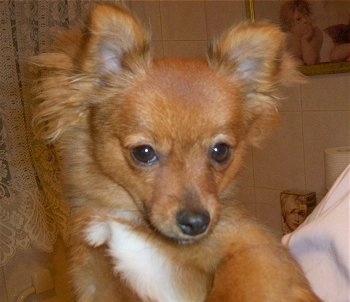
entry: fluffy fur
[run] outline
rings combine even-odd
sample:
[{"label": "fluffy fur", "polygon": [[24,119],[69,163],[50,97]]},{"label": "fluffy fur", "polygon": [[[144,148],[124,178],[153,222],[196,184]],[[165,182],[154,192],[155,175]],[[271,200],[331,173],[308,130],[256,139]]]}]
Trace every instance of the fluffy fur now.
[{"label": "fluffy fur", "polygon": [[257,145],[273,128],[278,118],[275,91],[280,84],[298,77],[293,63],[284,50],[284,36],[275,26],[268,24],[241,24],[229,30],[213,42],[208,53],[208,61],[173,59],[153,60],[150,52],[149,35],[134,16],[126,10],[115,6],[99,5],[92,10],[84,28],[64,33],[58,40],[55,52],[39,55],[33,62],[44,69],[38,87],[39,102],[33,121],[38,133],[49,143],[54,143],[62,161],[62,180],[67,199],[72,207],[71,226],[72,233],[71,260],[71,274],[76,297],[78,302],[133,301],[210,301],[270,301],[317,301],[300,269],[285,249],[257,224],[247,217],[228,193],[228,187],[239,171],[245,150],[250,145]]}]

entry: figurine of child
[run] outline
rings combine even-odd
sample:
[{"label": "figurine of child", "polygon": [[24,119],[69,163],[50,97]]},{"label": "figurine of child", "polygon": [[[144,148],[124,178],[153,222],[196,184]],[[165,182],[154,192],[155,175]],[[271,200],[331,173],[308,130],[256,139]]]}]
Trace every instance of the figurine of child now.
[{"label": "figurine of child", "polygon": [[286,195],[281,201],[282,214],[283,222],[283,234],[289,233],[295,230],[299,225],[303,223],[307,215],[307,206],[303,201],[299,200],[297,196],[293,195]]},{"label": "figurine of child", "polygon": [[320,62],[320,52],[323,41],[323,33],[317,26],[313,25],[311,18],[312,12],[310,3],[306,0],[293,0],[284,2],[280,10],[280,23],[281,27],[287,34],[287,45],[288,49],[299,61],[301,65],[312,65]]},{"label": "figurine of child", "polygon": [[306,203],[301,200],[299,200],[297,196],[293,195],[285,195],[281,201],[281,205],[283,222],[283,235],[293,231],[306,219],[307,213],[307,207]]}]

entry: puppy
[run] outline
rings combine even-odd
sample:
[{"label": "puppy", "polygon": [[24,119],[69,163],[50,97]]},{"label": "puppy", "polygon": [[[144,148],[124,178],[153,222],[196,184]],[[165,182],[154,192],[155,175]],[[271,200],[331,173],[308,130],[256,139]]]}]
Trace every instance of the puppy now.
[{"label": "puppy", "polygon": [[49,143],[54,143],[61,159],[62,177],[66,198],[71,206],[71,274],[77,302],[118,301],[187,302],[262,301],[318,301],[299,267],[284,248],[257,224],[247,217],[231,197],[227,188],[239,171],[247,146],[258,144],[276,124],[277,116],[275,91],[278,86],[298,77],[294,64],[284,50],[284,36],[275,26],[267,24],[242,24],[229,30],[211,44],[207,61],[176,59],[152,60],[149,35],[132,14],[123,8],[107,5],[99,5],[92,10],[84,28],[65,33],[59,38],[55,52],[40,55],[33,61],[43,69],[38,91],[40,102],[37,106],[33,121],[38,133]]}]

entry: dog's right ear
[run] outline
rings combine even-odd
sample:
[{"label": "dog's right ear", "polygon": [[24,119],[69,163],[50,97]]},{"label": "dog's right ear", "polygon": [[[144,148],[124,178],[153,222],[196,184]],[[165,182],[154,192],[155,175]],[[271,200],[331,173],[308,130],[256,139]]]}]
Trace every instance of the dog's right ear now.
[{"label": "dog's right ear", "polygon": [[110,5],[97,5],[91,12],[84,30],[78,29],[65,32],[58,35],[55,46],[55,51],[50,53],[44,53],[32,58],[32,64],[37,66],[42,73],[33,76],[39,76],[38,82],[33,86],[39,101],[34,110],[33,125],[36,134],[48,142],[53,142],[62,135],[65,131],[84,117],[89,107],[89,103],[95,101],[91,96],[95,94],[99,87],[112,84],[121,88],[135,75],[143,72],[150,63],[149,35],[134,16],[126,9]]},{"label": "dog's right ear", "polygon": [[140,24],[136,17],[126,10],[116,6],[106,5],[99,5],[92,10],[89,17],[86,31],[83,39],[81,48],[83,55],[78,59],[82,69],[86,72],[101,75],[118,72],[125,69],[136,71],[146,67],[150,63],[149,39],[149,34]]}]

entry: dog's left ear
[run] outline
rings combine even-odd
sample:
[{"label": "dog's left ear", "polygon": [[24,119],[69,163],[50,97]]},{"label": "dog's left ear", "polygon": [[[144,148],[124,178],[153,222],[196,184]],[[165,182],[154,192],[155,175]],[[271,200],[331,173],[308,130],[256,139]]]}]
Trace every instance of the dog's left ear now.
[{"label": "dog's left ear", "polygon": [[257,145],[270,131],[278,120],[277,103],[274,93],[280,84],[285,85],[298,81],[302,78],[297,69],[293,59],[289,56],[285,50],[285,37],[278,27],[268,23],[261,23],[255,24],[243,23],[225,32],[219,39],[213,42],[208,52],[208,62],[211,67],[227,77],[232,83],[232,85],[238,86],[244,99],[244,121],[248,130],[248,138],[251,143]]},{"label": "dog's left ear", "polygon": [[149,41],[150,37],[149,33],[143,28],[138,19],[125,8],[109,5],[98,5],[92,10],[88,20],[86,33],[82,48],[84,54],[78,59],[82,68],[85,72],[94,73],[98,75],[104,75],[110,73],[116,73],[128,69],[134,71],[139,70],[146,67],[150,61]]}]

